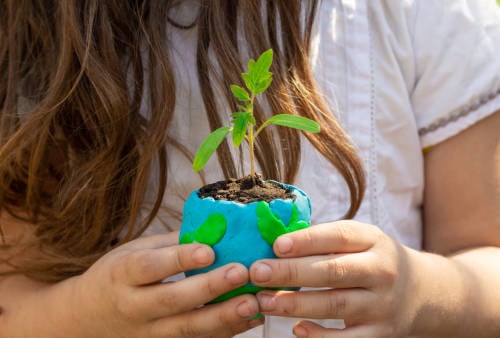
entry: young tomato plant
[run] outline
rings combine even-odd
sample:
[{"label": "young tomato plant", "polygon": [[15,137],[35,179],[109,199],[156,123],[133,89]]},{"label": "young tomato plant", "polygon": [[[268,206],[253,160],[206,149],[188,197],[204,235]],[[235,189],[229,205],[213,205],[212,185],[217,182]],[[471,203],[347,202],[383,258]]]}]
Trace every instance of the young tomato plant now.
[{"label": "young tomato plant", "polygon": [[232,133],[232,139],[234,147],[239,147],[245,139],[249,146],[249,150],[251,170],[251,176],[255,175],[254,141],[261,131],[267,126],[271,124],[293,128],[309,132],[316,133],[320,131],[320,127],[318,123],[307,118],[295,115],[285,114],[278,114],[271,117],[259,126],[257,127],[253,112],[254,102],[256,95],[262,94],[270,85],[272,81],[272,74],[269,70],[273,59],[273,51],[270,49],[260,55],[256,61],[252,59],[249,60],[247,73],[242,74],[246,89],[237,85],[231,85],[230,88],[236,99],[242,103],[238,107],[239,111],[232,113],[232,117],[231,126],[224,126],[219,128],[214,131],[204,140],[196,154],[193,163],[193,170],[197,172],[203,168],[206,163],[229,133]]}]

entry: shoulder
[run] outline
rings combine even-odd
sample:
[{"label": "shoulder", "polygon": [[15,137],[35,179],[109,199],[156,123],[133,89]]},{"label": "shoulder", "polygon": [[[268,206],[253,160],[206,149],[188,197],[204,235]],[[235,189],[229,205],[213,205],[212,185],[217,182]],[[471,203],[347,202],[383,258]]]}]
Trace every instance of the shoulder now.
[{"label": "shoulder", "polygon": [[388,81],[398,81],[404,85],[410,102],[423,147],[431,146],[443,141],[493,113],[500,108],[500,59],[497,54],[500,44],[500,9],[495,0],[437,0],[429,1],[407,0],[384,0],[382,1],[367,1],[375,66],[387,70],[383,75]]}]

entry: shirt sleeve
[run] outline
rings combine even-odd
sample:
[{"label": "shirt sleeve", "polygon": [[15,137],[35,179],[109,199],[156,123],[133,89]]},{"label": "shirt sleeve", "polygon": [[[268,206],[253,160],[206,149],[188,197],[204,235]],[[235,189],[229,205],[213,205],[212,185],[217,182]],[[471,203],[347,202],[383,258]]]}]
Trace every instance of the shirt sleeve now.
[{"label": "shirt sleeve", "polygon": [[456,134],[485,117],[500,109],[500,9],[495,0],[431,0],[427,1],[417,0],[415,4],[415,21],[413,41],[415,69],[415,84],[411,95],[411,99],[423,148],[430,147]]}]

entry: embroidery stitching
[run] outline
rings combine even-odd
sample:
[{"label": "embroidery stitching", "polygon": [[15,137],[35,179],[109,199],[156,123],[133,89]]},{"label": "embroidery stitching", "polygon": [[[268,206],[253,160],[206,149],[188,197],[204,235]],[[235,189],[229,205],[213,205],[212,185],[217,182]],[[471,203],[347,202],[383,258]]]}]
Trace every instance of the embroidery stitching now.
[{"label": "embroidery stitching", "polygon": [[376,108],[375,87],[374,58],[372,30],[370,28],[368,32],[369,52],[370,80],[370,136],[371,140],[369,158],[370,163],[369,178],[371,182],[370,196],[371,200],[371,210],[374,224],[380,224],[380,214],[378,196],[378,185],[376,171],[377,173],[378,161],[377,146],[376,141],[377,143],[375,132],[375,118]]},{"label": "embroidery stitching", "polygon": [[434,122],[428,126],[419,129],[417,133],[421,136],[437,130],[449,124],[458,120],[463,117],[468,115],[495,98],[500,95],[500,88],[487,95],[483,96],[478,99],[473,103],[457,111],[446,117],[441,118]]}]

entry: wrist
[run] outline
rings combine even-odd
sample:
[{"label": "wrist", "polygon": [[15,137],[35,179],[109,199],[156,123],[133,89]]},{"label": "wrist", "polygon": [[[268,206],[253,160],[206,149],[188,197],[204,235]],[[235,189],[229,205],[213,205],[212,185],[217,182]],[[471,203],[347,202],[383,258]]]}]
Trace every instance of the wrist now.
[{"label": "wrist", "polygon": [[460,327],[464,328],[465,314],[465,307],[470,304],[469,295],[472,286],[466,273],[457,263],[443,256],[429,253],[413,251],[414,263],[413,275],[414,283],[414,304],[415,314],[411,331],[411,335],[430,337],[459,337],[458,331]]},{"label": "wrist", "polygon": [[82,281],[82,275],[72,277],[60,282],[57,298],[57,309],[53,310],[61,317],[58,318],[63,318],[67,321],[62,325],[64,331],[61,330],[61,337],[84,338],[94,335],[88,323],[88,318],[84,318],[88,311],[83,307],[82,298],[82,285],[85,289],[85,282]]},{"label": "wrist", "polygon": [[22,275],[14,275],[2,278],[0,285],[0,296],[1,302],[4,312],[0,316],[1,337],[27,337],[53,338],[72,337],[79,338],[80,336],[73,334],[70,325],[77,325],[78,319],[73,318],[74,305],[70,300],[72,297],[71,283],[67,280],[62,282],[51,284],[36,281],[28,278]]},{"label": "wrist", "polygon": [[84,336],[88,336],[88,332],[86,332],[79,327],[81,320],[76,312],[81,305],[77,301],[75,296],[77,295],[76,281],[79,277],[73,277],[49,286],[41,296],[39,304],[45,308],[38,310],[45,314],[38,328],[37,337],[44,337],[59,338],[68,337],[79,338]]}]

